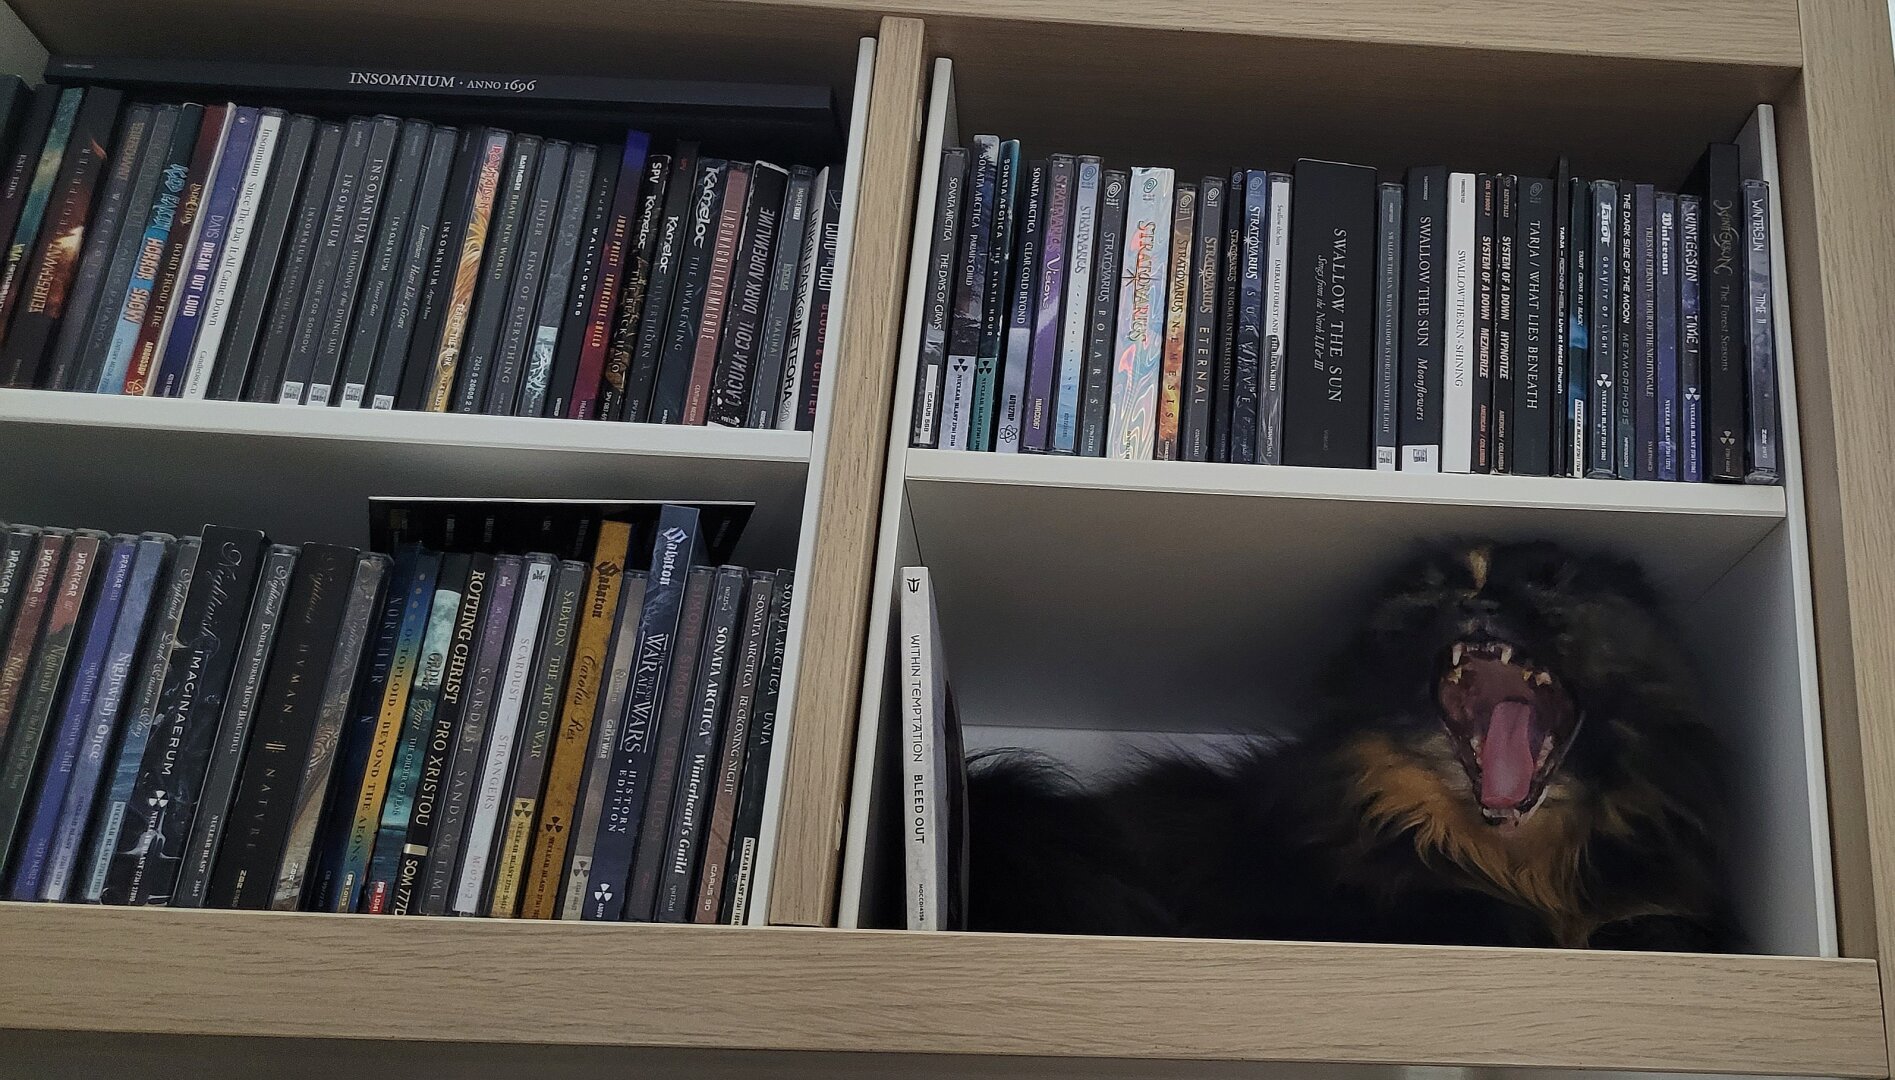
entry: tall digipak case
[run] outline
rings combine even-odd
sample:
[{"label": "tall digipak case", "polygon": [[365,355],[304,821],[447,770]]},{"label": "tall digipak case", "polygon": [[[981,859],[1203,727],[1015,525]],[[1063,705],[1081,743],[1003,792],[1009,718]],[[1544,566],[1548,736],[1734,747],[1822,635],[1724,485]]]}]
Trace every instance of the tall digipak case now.
[{"label": "tall digipak case", "polygon": [[1360,468],[1370,465],[1373,358],[1372,345],[1376,176],[1373,168],[1305,159],[1296,163],[1291,232],[1291,273],[1285,379],[1284,464]]},{"label": "tall digipak case", "polygon": [[116,90],[88,89],[76,115],[65,155],[53,184],[36,256],[27,275],[0,358],[6,386],[43,385],[41,367],[65,308],[92,211],[97,181],[106,164],[107,148],[118,115],[121,96]]},{"label": "tall digipak case", "polygon": [[757,366],[765,304],[774,250],[789,177],[788,171],[767,162],[756,162],[751,171],[749,200],[744,210],[737,257],[731,273],[725,327],[715,369],[707,418],[710,423],[732,427],[742,427],[748,415]]},{"label": "tall digipak case", "polygon": [[118,847],[108,868],[101,897],[104,903],[164,906],[168,903],[184,863],[185,847],[206,766],[214,742],[248,604],[259,573],[265,541],[261,532],[207,525],[172,652],[146,752],[127,804]]},{"label": "tall digipak case", "polygon": [[1745,322],[1747,291],[1745,244],[1746,227],[1739,156],[1734,144],[1713,144],[1707,151],[1690,186],[1702,197],[1701,310],[1703,341],[1704,416],[1708,479],[1736,483],[1745,479],[1747,338]]},{"label": "tall digipak case", "polygon": [[302,549],[282,604],[275,646],[256,706],[250,745],[242,751],[243,769],[229,806],[227,823],[208,878],[207,904],[215,907],[261,909],[269,907],[288,841],[302,772],[312,744],[323,685],[338,635],[357,551],[336,545],[310,544]]},{"label": "tall digipak case", "polygon": [[1748,334],[1748,366],[1746,482],[1756,484],[1776,484],[1780,476],[1776,360],[1773,336],[1769,190],[1765,181],[1747,180],[1743,183],[1745,284],[1746,288],[1744,309]]}]

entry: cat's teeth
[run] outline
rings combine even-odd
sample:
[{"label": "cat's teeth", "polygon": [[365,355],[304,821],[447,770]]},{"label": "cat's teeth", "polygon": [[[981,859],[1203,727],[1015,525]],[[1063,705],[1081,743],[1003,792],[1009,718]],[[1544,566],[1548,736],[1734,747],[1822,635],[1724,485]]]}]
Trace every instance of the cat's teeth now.
[{"label": "cat's teeth", "polygon": [[1549,672],[1542,671],[1535,674],[1532,680],[1534,685],[1543,687],[1551,685],[1553,679]]},{"label": "cat's teeth", "polygon": [[1453,667],[1448,674],[1448,678],[1451,683],[1458,684],[1461,680],[1463,670],[1459,667]]},{"label": "cat's teeth", "polygon": [[1555,737],[1551,733],[1544,737],[1541,750],[1536,760],[1536,766],[1544,765],[1555,748]]},{"label": "cat's teeth", "polygon": [[1513,656],[1513,649],[1511,645],[1502,644],[1499,650],[1499,659],[1502,664],[1510,664]]},{"label": "cat's teeth", "polygon": [[1451,659],[1451,665],[1458,667],[1462,660],[1465,649],[1465,643],[1457,642],[1452,646]]},{"label": "cat's teeth", "polygon": [[1529,682],[1533,681],[1534,673],[1526,669],[1522,669],[1522,676],[1523,682]]}]

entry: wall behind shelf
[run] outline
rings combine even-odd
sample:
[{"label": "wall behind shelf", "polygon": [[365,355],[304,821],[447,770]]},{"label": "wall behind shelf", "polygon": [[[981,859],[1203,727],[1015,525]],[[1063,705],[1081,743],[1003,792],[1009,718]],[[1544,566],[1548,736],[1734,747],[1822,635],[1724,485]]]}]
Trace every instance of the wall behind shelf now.
[{"label": "wall behind shelf", "polygon": [[16,74],[30,83],[38,81],[46,64],[48,53],[10,6],[0,6],[0,73]]}]

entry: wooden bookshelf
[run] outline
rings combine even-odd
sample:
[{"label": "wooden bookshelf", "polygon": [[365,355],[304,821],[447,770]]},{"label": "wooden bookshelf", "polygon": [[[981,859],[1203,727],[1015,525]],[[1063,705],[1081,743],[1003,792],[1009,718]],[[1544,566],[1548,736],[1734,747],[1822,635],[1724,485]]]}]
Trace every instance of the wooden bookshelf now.
[{"label": "wooden bookshelf", "polygon": [[[799,930],[613,926],[9,905],[0,921],[0,995],[13,1025],[44,1030],[281,1038],[412,1039],[518,1047],[546,1043],[587,1047],[598,1068],[634,1061],[630,1048],[1078,1058],[1152,1062],[1143,1075],[1190,1075],[1175,1062],[1283,1061],[1666,1069],[1868,1077],[1885,1074],[1874,966],[1866,961],[1658,955],[1638,958],[1579,952]],[[105,941],[117,947],[112,964],[91,963]]]},{"label": "wooden bookshelf", "polygon": [[[1769,929],[1770,956],[1695,956],[1255,942],[1106,940],[765,927],[723,929],[1,905],[0,1073],[58,1076],[190,1062],[204,1075],[330,1075],[356,1064],[411,1066],[418,1074],[576,1076],[639,1068],[677,1076],[1390,1076],[1395,1065],[1877,1077],[1890,1075],[1886,1000],[1894,987],[1895,899],[1895,426],[1895,369],[1883,362],[1895,308],[1895,60],[1880,0],[1460,1],[1405,7],[1366,0],[772,0],[678,0],[674,3],[316,0],[8,0],[39,45],[52,51],[825,82],[866,105],[850,285],[824,423],[812,436],[0,394],[0,517],[134,525],[182,492],[206,515],[280,522],[293,538],[349,539],[363,494],[481,494],[497,477],[521,495],[734,498],[759,502],[752,542],[797,559],[806,589],[779,858],[797,862],[770,906],[776,922],[872,924],[873,859],[839,857],[868,825],[861,726],[880,723],[892,567],[920,558],[944,577],[946,628],[996,626],[1007,587],[1064,603],[1078,592],[1057,571],[1136,556],[1131,539],[1099,539],[1107,521],[1209,514],[1229,527],[1295,529],[1306,568],[1342,570],[1405,534],[1449,526],[1609,539],[1661,564],[1704,635],[1734,634],[1728,693],[1783,719],[1748,742],[1766,791],[1747,915]],[[1012,459],[905,450],[912,324],[903,311],[915,206],[932,198],[921,161],[933,58],[950,58],[961,131],[1000,129],[1043,145],[1196,168],[1290,151],[1394,165],[1445,156],[1474,167],[1535,172],[1566,151],[1580,174],[1678,175],[1703,142],[1731,137],[1758,103],[1775,105],[1800,423],[1798,482],[1777,490],[1446,476],[1420,482],[1309,470]],[[1008,650],[1064,628],[1027,618],[989,635],[970,693],[1013,693],[1030,675]],[[1176,573],[1172,599],[1249,629],[1207,576]],[[971,599],[1013,533],[1028,555],[985,609]],[[1255,546],[1204,552],[1223,573],[1254,574]],[[864,85],[858,47],[864,33],[881,42]],[[265,487],[242,481],[267,472],[298,479]],[[145,462],[141,483],[113,461]]]}]

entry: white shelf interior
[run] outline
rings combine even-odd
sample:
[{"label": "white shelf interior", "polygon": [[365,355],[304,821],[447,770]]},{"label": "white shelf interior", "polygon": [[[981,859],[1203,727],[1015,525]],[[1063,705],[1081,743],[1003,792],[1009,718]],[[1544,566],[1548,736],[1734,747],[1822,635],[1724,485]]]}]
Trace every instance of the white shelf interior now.
[{"label": "white shelf interior", "polygon": [[366,501],[373,496],[622,499],[756,502],[739,554],[775,566],[795,557],[812,436],[802,433],[159,399],[23,390],[0,390],[0,439],[8,464],[0,473],[0,512],[7,520],[122,530],[193,531],[207,522],[253,525],[289,542],[319,541],[359,544],[366,541]]},{"label": "white shelf interior", "polygon": [[[1760,487],[1105,460],[909,449],[908,441],[929,217],[917,221],[911,280],[871,640],[892,647],[893,570],[917,561],[932,569],[947,659],[969,750],[1016,745],[1044,750],[1085,776],[1122,766],[1137,749],[1212,755],[1255,734],[1295,732],[1312,714],[1313,679],[1358,625],[1386,576],[1427,542],[1550,539],[1577,551],[1611,553],[1640,563],[1663,597],[1707,691],[1706,714],[1731,751],[1735,899],[1744,928],[1758,952],[1834,956],[1836,945],[1800,466],[1793,425],[1786,425],[1785,486]],[[887,649],[872,649],[866,668],[842,907],[844,925],[895,926],[901,908],[884,903],[902,866],[888,810],[901,804],[890,724],[894,673]],[[951,65],[938,62],[924,163],[956,140]],[[1776,180],[1767,105],[1744,133],[1754,171]],[[1786,291],[1777,293],[1778,351],[1785,415],[1795,415]],[[924,167],[920,206],[932,206],[934,170]]]}]

